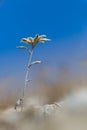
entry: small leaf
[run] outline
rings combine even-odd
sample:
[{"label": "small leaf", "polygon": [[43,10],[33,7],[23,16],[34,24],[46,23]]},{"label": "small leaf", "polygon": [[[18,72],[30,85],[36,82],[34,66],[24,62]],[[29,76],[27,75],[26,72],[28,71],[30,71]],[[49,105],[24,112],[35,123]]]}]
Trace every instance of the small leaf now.
[{"label": "small leaf", "polygon": [[40,64],[42,62],[40,61],[36,61],[32,62],[28,67],[30,68],[32,65],[36,64]]},{"label": "small leaf", "polygon": [[32,38],[30,37],[26,38],[22,38],[20,42],[22,42],[28,45],[31,45],[33,40],[34,39],[30,39]]},{"label": "small leaf", "polygon": [[29,54],[31,54],[31,53],[30,49],[24,46],[17,46],[17,48],[22,49],[26,49],[24,50],[28,51]]},{"label": "small leaf", "polygon": [[17,48],[24,49],[28,48],[27,47],[23,46],[17,46]]},{"label": "small leaf", "polygon": [[42,34],[44,35],[39,35],[42,37],[46,37],[46,35]]},{"label": "small leaf", "polygon": [[40,38],[40,41],[51,41],[51,39],[45,38]]},{"label": "small leaf", "polygon": [[29,82],[33,80],[28,79],[30,80],[26,80],[26,82]]}]

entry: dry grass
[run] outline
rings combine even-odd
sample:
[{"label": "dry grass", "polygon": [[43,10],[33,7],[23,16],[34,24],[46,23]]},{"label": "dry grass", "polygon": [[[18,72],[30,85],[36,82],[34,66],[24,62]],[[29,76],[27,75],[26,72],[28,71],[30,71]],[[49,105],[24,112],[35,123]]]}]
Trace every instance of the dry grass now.
[{"label": "dry grass", "polygon": [[[67,97],[64,98],[63,102],[65,102],[65,103],[62,104],[62,107],[59,107],[59,106],[55,104],[45,105],[41,106],[40,104],[35,104],[26,106],[26,108],[23,113],[14,111],[14,109],[8,109],[0,113],[0,130],[34,130],[54,130],[52,129],[59,130],[87,130],[87,111],[86,106],[87,108],[87,103],[85,102],[86,103],[82,106],[84,100],[83,96],[80,96],[81,100],[82,99],[79,109],[76,107],[79,102],[78,96],[79,92],[81,95],[81,91],[76,91],[77,99],[75,95],[76,94],[70,95],[68,95],[69,102],[66,102],[67,101]],[[77,100],[77,104],[74,104],[73,107],[69,107],[70,102],[72,105],[74,103],[76,99]],[[87,95],[84,89],[84,94],[86,94],[85,97]],[[76,109],[71,109],[74,107]],[[87,97],[86,100],[87,102]],[[71,102],[72,100],[73,102]],[[87,92],[87,89],[86,90]],[[80,109],[81,108],[83,109]]]},{"label": "dry grass", "polygon": [[[70,80],[66,80],[68,81],[60,82],[58,81],[54,83],[40,82],[36,85],[34,89],[27,89],[26,98],[28,98],[27,102],[25,105],[25,110],[23,113],[19,112],[16,112],[12,107],[15,103],[17,96],[15,91],[14,90],[7,93],[5,93],[5,97],[0,100],[0,130],[43,130],[54,130],[52,129],[59,130],[87,130],[87,108],[86,110],[87,105],[87,103],[86,105],[82,107],[80,104],[80,107],[75,107],[74,112],[72,108],[71,110],[70,103],[76,102],[76,98],[74,97],[72,102],[72,98],[69,94],[74,90],[75,90],[77,94],[77,90],[79,90],[82,88],[87,88],[82,86],[86,86],[86,84],[84,82],[83,84],[79,81],[81,80],[76,81]],[[61,107],[54,103],[55,102],[60,102],[63,107]],[[69,102],[66,102],[67,100],[66,96],[68,95]],[[77,105],[79,102],[78,96],[77,95]],[[84,100],[84,98],[82,101],[82,105]],[[7,91],[7,87],[6,90],[4,89],[6,91]],[[17,93],[18,94],[20,95],[20,93]],[[61,101],[62,101],[64,102],[61,103]],[[82,109],[79,108],[81,107]]]},{"label": "dry grass", "polygon": [[[59,101],[73,90],[75,89],[79,89],[84,87],[78,83],[80,83],[80,81],[76,82],[77,81],[68,81],[63,83],[59,82],[53,83],[50,84],[49,82],[49,84],[44,81],[45,82],[40,82],[37,84],[36,84],[35,88],[32,89],[28,88],[27,87],[26,94],[26,98],[38,97],[40,101],[41,104],[51,104],[57,101]],[[5,87],[2,93],[2,89],[1,92],[2,94],[3,92],[3,96],[1,97],[0,98],[0,110],[3,110],[8,108],[14,105],[18,98],[19,96],[20,98],[21,93],[20,95],[20,91],[18,92],[17,92],[14,90],[15,88],[11,91],[7,93],[6,92],[8,88],[5,89]],[[86,86],[85,83],[84,86]]]}]

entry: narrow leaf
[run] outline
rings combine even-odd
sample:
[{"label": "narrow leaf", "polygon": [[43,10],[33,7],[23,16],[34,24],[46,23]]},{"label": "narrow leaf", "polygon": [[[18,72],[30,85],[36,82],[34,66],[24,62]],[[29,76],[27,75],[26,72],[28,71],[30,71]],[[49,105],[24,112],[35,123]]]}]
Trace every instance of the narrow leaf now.
[{"label": "narrow leaf", "polygon": [[36,61],[32,62],[28,67],[30,68],[32,65],[36,64],[40,64],[42,62],[40,61]]},{"label": "narrow leaf", "polygon": [[31,53],[30,49],[24,46],[17,46],[17,48],[22,49],[26,49],[24,50],[28,51],[29,54],[31,54]]},{"label": "narrow leaf", "polygon": [[51,39],[45,38],[40,38],[40,41],[51,41]]},{"label": "narrow leaf", "polygon": [[30,80],[26,80],[26,82],[29,82],[33,80],[28,79]]},{"label": "narrow leaf", "polygon": [[47,36],[45,35],[39,35],[39,38],[43,38]]}]

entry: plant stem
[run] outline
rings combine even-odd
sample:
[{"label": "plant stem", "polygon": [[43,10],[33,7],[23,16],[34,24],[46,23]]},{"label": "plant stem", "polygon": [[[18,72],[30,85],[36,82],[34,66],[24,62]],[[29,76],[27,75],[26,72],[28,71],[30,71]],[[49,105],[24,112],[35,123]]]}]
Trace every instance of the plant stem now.
[{"label": "plant stem", "polygon": [[33,54],[33,48],[30,54],[29,61],[28,60],[27,70],[25,78],[25,83],[23,89],[23,96],[22,94],[23,98],[22,96],[23,102],[21,107],[21,111],[23,111],[25,98],[25,91],[27,86],[29,73],[30,68],[28,67],[31,63],[32,58]]}]

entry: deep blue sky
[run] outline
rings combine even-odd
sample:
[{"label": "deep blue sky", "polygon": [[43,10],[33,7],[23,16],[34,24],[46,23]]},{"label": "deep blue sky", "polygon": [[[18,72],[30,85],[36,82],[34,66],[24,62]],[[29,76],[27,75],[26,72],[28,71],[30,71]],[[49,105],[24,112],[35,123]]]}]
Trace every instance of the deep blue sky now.
[{"label": "deep blue sky", "polygon": [[3,4],[2,5],[0,9],[0,38],[1,44],[0,51],[5,51],[13,49],[15,49],[15,46],[19,41],[21,37],[25,37],[29,35],[33,36],[34,35],[37,33],[42,34],[44,33],[48,35],[49,38],[50,36],[52,40],[56,40],[63,39],[66,37],[69,37],[82,31],[87,24],[87,3],[84,2],[80,0],[43,0],[45,1],[37,0],[14,0],[15,1],[9,0],[4,0]]},{"label": "deep blue sky", "polygon": [[1,4],[0,5],[0,64],[1,72],[0,77],[5,77],[11,75],[18,75],[22,74],[22,70],[26,62],[26,55],[22,50],[20,51],[16,49],[16,45],[20,45],[20,40],[22,37],[33,36],[38,33],[39,34],[46,34],[50,39],[51,37],[52,41],[43,45],[39,44],[36,48],[35,54],[35,58],[40,58],[45,64],[49,64],[49,63],[55,66],[58,64],[69,64],[72,68],[78,66],[78,62],[82,59],[87,56],[87,40],[86,36],[87,32],[87,0],[0,0]]}]

